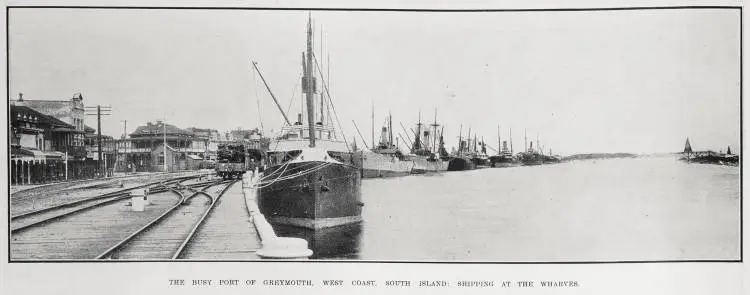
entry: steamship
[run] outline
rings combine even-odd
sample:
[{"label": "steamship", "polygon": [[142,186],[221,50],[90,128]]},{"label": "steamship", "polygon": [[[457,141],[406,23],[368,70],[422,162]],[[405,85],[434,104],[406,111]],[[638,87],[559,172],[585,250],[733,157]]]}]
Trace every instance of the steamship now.
[{"label": "steamship", "polygon": [[438,126],[435,114],[435,122],[430,125],[432,128],[422,126],[426,125],[421,122],[421,115],[420,113],[416,128],[416,132],[413,133],[415,136],[411,149],[411,153],[407,157],[414,162],[414,167],[411,174],[437,173],[449,170],[448,169],[448,161],[444,161],[444,158],[437,152],[438,146],[437,128]]},{"label": "steamship", "polygon": [[382,126],[380,141],[370,152],[363,152],[362,159],[362,178],[370,178],[395,177],[408,175],[414,167],[414,162],[403,155],[393,141],[392,122],[391,116],[389,114],[386,126]]},{"label": "steamship", "polygon": [[[320,229],[361,222],[361,183],[360,166],[346,143],[338,139],[332,122],[327,124],[324,118],[324,104],[330,101],[325,81],[321,82],[322,89],[317,96],[315,72],[323,73],[318,67],[313,52],[311,19],[309,18],[307,32],[307,50],[302,54],[303,64],[302,88],[305,96],[307,122],[303,122],[301,113],[295,123],[290,123],[285,113],[280,109],[287,123],[282,129],[281,135],[274,139],[269,148],[266,165],[261,180],[257,185],[258,193],[258,204],[262,214],[274,225],[288,225],[312,229]],[[319,122],[316,122],[316,101],[320,102]]]},{"label": "steamship", "polygon": [[[468,145],[469,141],[462,138],[462,125],[459,132],[458,150],[452,152],[448,166],[448,171],[458,171],[471,170],[476,169],[476,167],[470,156],[470,150]],[[469,132],[470,135],[470,129]]]},{"label": "steamship", "polygon": [[510,136],[510,150],[508,147],[508,141],[501,141],[499,127],[498,128],[498,154],[489,157],[490,165],[491,167],[495,168],[512,167],[521,165],[518,160],[513,154],[512,133],[511,129]]}]

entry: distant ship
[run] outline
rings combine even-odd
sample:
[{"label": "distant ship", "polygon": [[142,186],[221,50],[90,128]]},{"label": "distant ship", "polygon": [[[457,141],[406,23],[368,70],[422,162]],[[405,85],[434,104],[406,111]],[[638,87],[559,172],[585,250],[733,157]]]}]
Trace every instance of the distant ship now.
[{"label": "distant ship", "polygon": [[[544,156],[541,152],[534,149],[533,141],[529,143],[527,150],[518,154],[518,157],[522,165],[527,166],[542,165],[544,162]],[[526,144],[527,138],[525,133],[524,138]],[[537,143],[540,142],[537,138]],[[537,148],[539,145],[537,144]]]},{"label": "distant ship", "polygon": [[461,124],[459,134],[459,141],[458,150],[454,151],[450,156],[449,162],[447,167],[448,171],[458,171],[471,170],[476,169],[476,167],[470,156],[470,151],[468,141],[462,138],[462,126]]},{"label": "distant ship", "polygon": [[489,167],[490,163],[489,157],[486,151],[486,144],[483,140],[478,142],[475,134],[475,138],[468,145],[473,148],[469,155],[476,168],[484,168]]},{"label": "distant ship", "polygon": [[382,126],[380,141],[371,151],[363,152],[362,157],[362,178],[398,177],[410,174],[415,165],[413,161],[409,160],[398,148],[394,143],[393,139],[392,124],[392,118],[389,114],[386,126]]},{"label": "distant ship", "polygon": [[438,144],[437,129],[438,125],[435,116],[435,123],[431,124],[432,129],[424,127],[421,121],[421,113],[416,127],[415,138],[412,144],[411,153],[406,157],[415,163],[412,172],[414,174],[418,174],[442,172],[448,170],[448,162],[445,162],[436,151],[438,148]]},{"label": "distant ship", "polygon": [[508,141],[501,141],[500,137],[499,126],[498,128],[498,154],[489,157],[490,166],[495,168],[510,167],[519,166],[520,162],[518,160],[513,154],[512,135],[512,130],[510,133],[511,142],[510,143],[510,149],[508,149]]},{"label": "distant ship", "polygon": [[[260,182],[257,186],[259,192],[258,199],[259,208],[272,224],[294,226],[315,229],[319,229],[360,222],[362,221],[361,182],[360,168],[347,144],[337,139],[336,132],[332,124],[325,124],[322,104],[326,101],[322,90],[320,97],[321,106],[319,122],[315,122],[316,112],[315,108],[316,80],[314,75],[317,62],[314,58],[312,47],[312,27],[310,18],[307,30],[307,51],[302,54],[303,62],[302,88],[305,95],[307,120],[306,124],[302,124],[302,114],[298,114],[298,121],[292,125],[276,100],[287,125],[283,126],[281,135],[273,140],[269,148],[267,162]],[[325,81],[321,84],[328,93]],[[252,63],[256,70],[260,75],[257,65]]]},{"label": "distant ship", "polygon": [[548,155],[543,155],[543,164],[554,164],[561,163],[562,161],[562,157],[555,155],[553,155],[551,149],[550,149]]},{"label": "distant ship", "polygon": [[682,155],[680,159],[689,163],[708,164],[712,164],[732,166],[739,166],[739,155],[732,153],[731,148],[728,146],[725,153],[710,151],[693,151],[688,138],[686,140]]}]

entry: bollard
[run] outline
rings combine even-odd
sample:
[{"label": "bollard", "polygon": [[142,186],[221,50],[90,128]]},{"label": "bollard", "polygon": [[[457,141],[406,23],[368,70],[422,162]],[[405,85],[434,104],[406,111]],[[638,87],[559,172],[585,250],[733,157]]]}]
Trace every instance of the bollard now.
[{"label": "bollard", "polygon": [[140,212],[144,211],[147,204],[148,203],[147,198],[146,190],[142,190],[138,189],[131,192],[131,205],[132,211]]},{"label": "bollard", "polygon": [[143,212],[145,209],[145,205],[144,198],[141,196],[135,196],[131,197],[131,205],[132,211],[139,212]]}]

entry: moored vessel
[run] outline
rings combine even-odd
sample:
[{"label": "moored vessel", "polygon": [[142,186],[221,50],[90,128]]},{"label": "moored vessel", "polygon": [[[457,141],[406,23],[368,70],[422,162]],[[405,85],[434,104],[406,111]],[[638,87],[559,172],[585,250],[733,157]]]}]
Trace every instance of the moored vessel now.
[{"label": "moored vessel", "polygon": [[307,31],[307,48],[303,55],[303,67],[302,88],[305,96],[307,123],[303,124],[302,115],[299,113],[297,122],[291,124],[273,95],[275,101],[286,121],[280,135],[273,140],[269,148],[266,165],[260,182],[256,184],[258,192],[258,204],[261,211],[272,224],[297,226],[312,229],[320,229],[361,222],[361,181],[360,168],[346,141],[340,141],[329,117],[329,124],[324,119],[323,105],[330,102],[330,95],[321,74],[322,87],[324,91],[320,91],[320,113],[316,122],[315,98],[317,91],[316,87],[315,70],[317,65],[312,48],[312,27],[309,19]]},{"label": "moored vessel", "polygon": [[498,125],[498,153],[495,155],[489,157],[491,167],[496,168],[510,167],[519,166],[520,163],[513,153],[512,134],[512,130],[510,130],[510,149],[508,149],[508,141],[502,141],[500,135],[500,128]]},{"label": "moored vessel", "polygon": [[459,134],[459,144],[458,149],[451,154],[449,162],[447,167],[448,171],[457,171],[472,170],[476,168],[474,163],[469,155],[469,146],[467,140],[463,140],[462,135],[462,126],[461,124]]},{"label": "moored vessel", "polygon": [[382,127],[380,140],[377,146],[370,150],[362,153],[362,178],[376,178],[404,176],[410,174],[415,165],[413,161],[407,158],[398,148],[394,143],[392,128],[392,118],[389,114],[386,124]]},{"label": "moored vessel", "polygon": [[412,174],[438,173],[448,170],[448,165],[437,152],[438,144],[437,128],[438,126],[435,114],[435,122],[430,125],[432,128],[422,126],[426,125],[421,122],[421,112],[416,127],[415,138],[412,144],[411,153],[406,155],[408,159],[414,162],[414,166],[412,170]]}]

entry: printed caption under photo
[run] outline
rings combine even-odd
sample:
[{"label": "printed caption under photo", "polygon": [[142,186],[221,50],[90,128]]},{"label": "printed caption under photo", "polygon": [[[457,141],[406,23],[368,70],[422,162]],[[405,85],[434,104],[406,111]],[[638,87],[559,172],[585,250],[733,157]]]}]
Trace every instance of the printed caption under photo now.
[{"label": "printed caption under photo", "polygon": [[250,279],[192,279],[188,280],[184,279],[168,279],[169,286],[180,288],[181,287],[206,287],[229,288],[260,287],[321,287],[325,288],[350,287],[373,288],[371,287],[405,288],[448,288],[452,287],[459,288],[577,288],[581,286],[577,280],[530,280],[526,281],[460,280],[455,281],[437,280],[328,280],[315,281],[311,280],[277,279],[260,280]]}]

